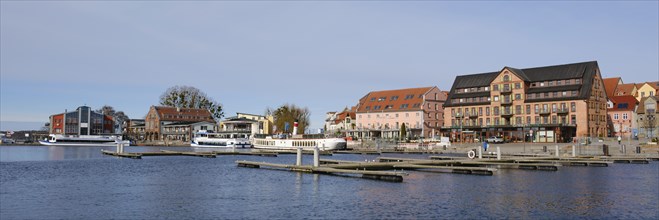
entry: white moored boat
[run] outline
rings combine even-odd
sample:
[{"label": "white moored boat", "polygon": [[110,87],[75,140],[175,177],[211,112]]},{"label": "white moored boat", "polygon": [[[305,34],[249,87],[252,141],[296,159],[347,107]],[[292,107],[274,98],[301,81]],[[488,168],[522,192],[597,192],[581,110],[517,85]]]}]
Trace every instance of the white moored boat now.
[{"label": "white moored boat", "polygon": [[341,138],[327,138],[321,137],[324,135],[316,136],[316,137],[304,135],[303,134],[302,138],[274,138],[270,136],[262,138],[254,138],[254,148],[271,149],[296,149],[301,146],[305,150],[313,150],[317,146],[321,150],[339,150],[347,148],[347,143],[345,139]]},{"label": "white moored boat", "polygon": [[196,147],[219,148],[249,148],[252,146],[249,140],[248,134],[236,133],[215,133],[211,131],[203,131],[203,130],[196,133],[191,143],[191,147]]},{"label": "white moored boat", "polygon": [[93,135],[70,135],[50,134],[46,140],[39,141],[40,144],[50,146],[115,146],[118,144],[122,144],[129,147],[130,141],[126,140],[122,140],[119,136]]},{"label": "white moored boat", "polygon": [[297,135],[298,122],[295,120],[294,125],[292,138],[267,136],[260,135],[260,137],[255,137],[253,142],[254,144],[254,148],[271,149],[296,149],[300,147],[304,150],[312,150],[316,147],[323,151],[330,150],[339,150],[347,148],[347,143],[345,139],[341,138],[327,138],[324,134],[308,135]]}]

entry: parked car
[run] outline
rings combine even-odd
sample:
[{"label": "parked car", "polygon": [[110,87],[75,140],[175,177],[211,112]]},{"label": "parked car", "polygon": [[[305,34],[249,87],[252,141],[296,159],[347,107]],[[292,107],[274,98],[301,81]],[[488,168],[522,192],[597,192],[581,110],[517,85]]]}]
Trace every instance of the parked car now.
[{"label": "parked car", "polygon": [[486,142],[491,143],[504,143],[504,139],[501,137],[495,136],[493,136],[488,138],[487,137]]}]

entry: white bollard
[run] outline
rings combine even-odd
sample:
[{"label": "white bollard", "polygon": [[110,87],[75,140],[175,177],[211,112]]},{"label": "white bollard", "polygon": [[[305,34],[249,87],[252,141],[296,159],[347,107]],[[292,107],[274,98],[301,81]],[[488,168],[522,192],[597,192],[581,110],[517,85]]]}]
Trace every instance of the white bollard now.
[{"label": "white bollard", "polygon": [[501,160],[501,154],[500,147],[497,146],[497,160]]},{"label": "white bollard", "polygon": [[296,164],[297,166],[301,166],[302,164],[302,147],[298,147],[297,150],[297,157]]},{"label": "white bollard", "polygon": [[313,165],[314,167],[318,167],[319,165],[319,148],[316,146],[314,149],[314,158]]},{"label": "white bollard", "polygon": [[555,145],[555,155],[556,157],[560,157],[559,152],[559,146],[557,145]]},{"label": "white bollard", "polygon": [[572,157],[576,157],[576,146],[574,145],[572,145]]},{"label": "white bollard", "polygon": [[480,145],[478,148],[478,158],[481,159],[482,159],[482,148]]}]

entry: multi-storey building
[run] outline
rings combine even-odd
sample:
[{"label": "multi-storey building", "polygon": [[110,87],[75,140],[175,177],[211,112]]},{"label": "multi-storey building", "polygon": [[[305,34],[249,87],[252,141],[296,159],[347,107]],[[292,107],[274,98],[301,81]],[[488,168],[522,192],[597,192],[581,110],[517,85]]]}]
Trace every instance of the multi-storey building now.
[{"label": "multi-storey building", "polygon": [[357,107],[355,106],[349,109],[347,108],[340,112],[329,112],[326,114],[325,125],[326,133],[331,134],[339,134],[342,136],[350,136],[346,134],[346,130],[354,130],[356,127],[356,113]]},{"label": "multi-storey building", "polygon": [[[209,110],[204,109],[181,108],[160,106],[152,106],[146,116],[144,125],[145,137],[146,140],[172,140],[189,141],[194,132],[193,129],[196,126],[203,130],[216,130],[216,124]],[[201,122],[207,122],[201,124],[197,124]]]},{"label": "multi-storey building", "polygon": [[347,129],[347,135],[356,138],[398,138],[404,123],[407,137],[432,137],[438,134],[442,125],[443,115],[443,111],[442,106],[446,98],[447,93],[439,90],[437,87],[424,87],[422,88],[414,88],[394,90],[376,91],[370,92],[359,100],[356,111],[356,121],[355,126]]},{"label": "multi-storey building", "polygon": [[499,71],[479,74],[457,76],[444,105],[444,126],[441,132],[455,141],[469,142],[491,136],[500,136],[509,141],[556,142],[568,142],[574,137],[601,136],[606,135],[606,95],[597,61],[586,62],[552,66],[521,69],[505,67]]},{"label": "multi-storey building", "polygon": [[109,134],[113,133],[113,128],[114,122],[112,116],[102,114],[94,111],[88,106],[80,106],[74,111],[51,115],[49,118],[50,123],[49,130],[51,134],[80,135],[92,135]]},{"label": "multi-storey building", "polygon": [[650,96],[648,97],[643,97],[640,101],[638,105],[637,111],[637,115],[638,133],[634,134],[636,136],[642,138],[655,138],[659,137],[659,120],[657,117],[657,109],[659,105],[659,96]]},{"label": "multi-storey building", "polygon": [[272,130],[273,120],[273,116],[266,116],[253,114],[243,113],[237,113],[237,115],[233,117],[229,117],[224,120],[220,122],[220,132],[232,132],[245,133],[250,135],[259,134],[271,134]]},{"label": "multi-storey building", "polygon": [[640,83],[636,84],[636,98],[639,102],[642,98],[646,97],[649,97],[658,95],[657,92],[659,92],[659,81],[655,82],[650,82]]},{"label": "multi-storey building", "polygon": [[637,122],[636,124],[637,117],[636,110],[638,102],[634,96],[628,95],[626,96],[613,96],[609,98],[607,109],[607,122],[609,130],[609,136],[620,137],[631,137],[633,128],[637,128]]}]

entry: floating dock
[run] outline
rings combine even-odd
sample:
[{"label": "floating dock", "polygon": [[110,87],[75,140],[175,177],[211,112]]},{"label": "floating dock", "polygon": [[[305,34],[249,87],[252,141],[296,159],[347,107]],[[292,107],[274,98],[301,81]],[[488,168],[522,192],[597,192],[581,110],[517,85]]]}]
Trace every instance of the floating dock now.
[{"label": "floating dock", "polygon": [[289,169],[290,171],[305,172],[313,173],[336,174],[359,174],[363,178],[381,180],[393,182],[403,182],[403,176],[409,175],[407,173],[399,172],[378,171],[366,170],[355,170],[339,169],[328,167],[317,167],[305,165],[297,166],[299,165],[292,165],[269,163],[262,162],[242,161],[236,161],[237,165],[240,167],[256,168],[265,167],[285,169]]}]

